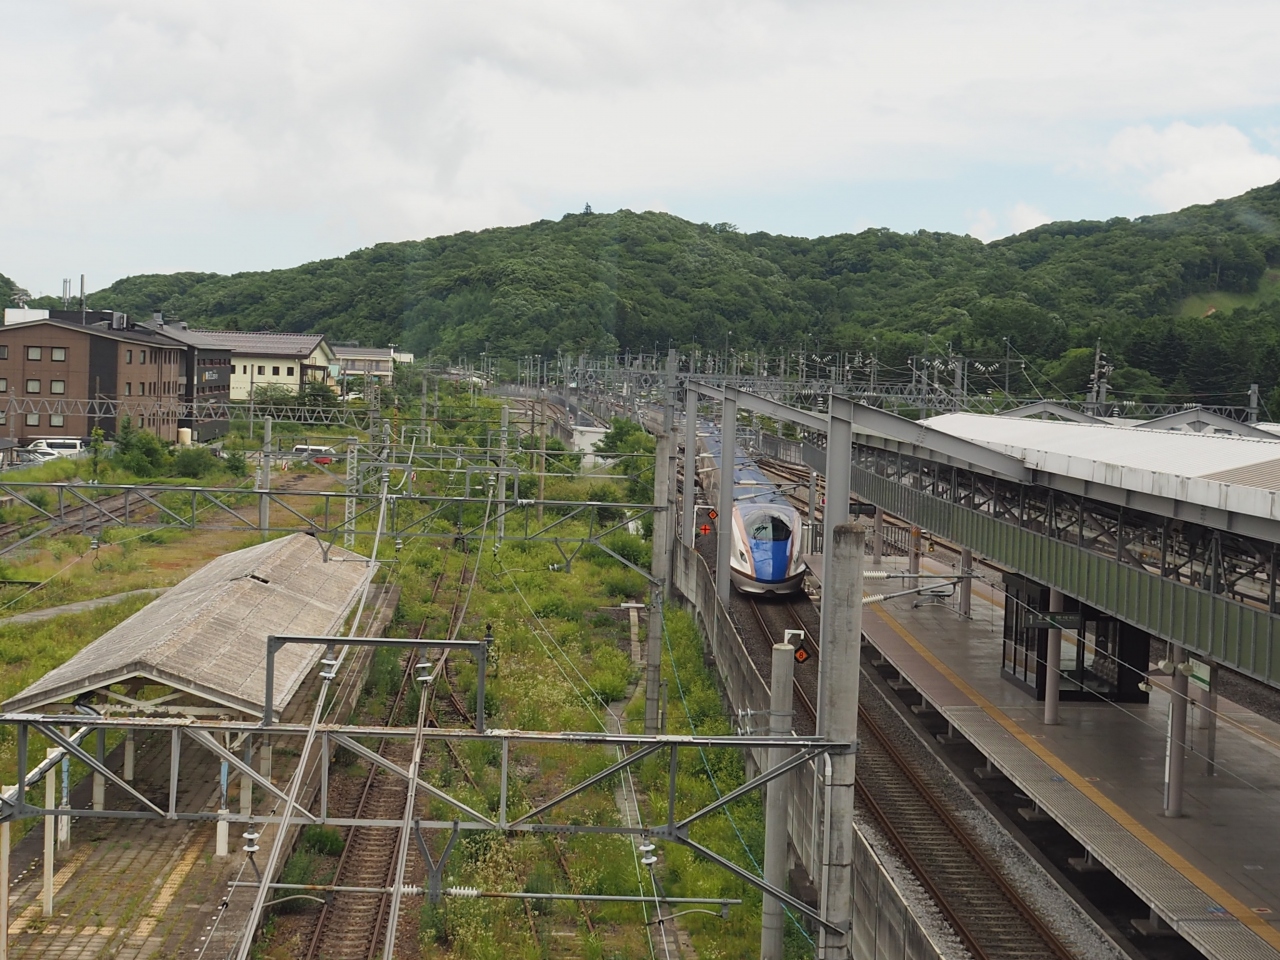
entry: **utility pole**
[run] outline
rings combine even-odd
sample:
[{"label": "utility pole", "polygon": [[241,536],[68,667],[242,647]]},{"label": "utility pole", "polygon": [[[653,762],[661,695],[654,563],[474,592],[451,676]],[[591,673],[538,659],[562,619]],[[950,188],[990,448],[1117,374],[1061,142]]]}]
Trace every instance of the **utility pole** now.
[{"label": "utility pole", "polygon": [[[819,714],[825,728],[819,734],[837,742],[856,744],[858,713],[865,531],[856,523],[844,522],[835,527],[827,552],[824,605],[829,595],[833,614],[832,631],[824,638],[820,666],[826,666],[826,682],[820,688]],[[853,826],[855,791],[856,746],[844,752],[831,751],[825,786],[826,796],[822,850],[822,884],[820,909],[826,921],[847,931],[842,938],[826,932],[825,927],[819,929],[818,960],[844,960],[851,955],[851,930],[853,891]]]},{"label": "utility pole", "polygon": [[270,447],[272,440],[272,417],[266,417],[263,423],[263,438],[258,486],[259,496],[259,526],[261,537],[265,542],[268,535],[270,501],[268,496],[270,489],[270,462],[271,458]]},{"label": "utility pole", "polygon": [[540,384],[539,388],[540,408],[539,424],[540,428],[540,467],[538,477],[538,490],[537,523],[540,531],[543,523],[543,502],[545,495],[545,483],[547,467],[547,409],[546,388]]},{"label": "utility pole", "polygon": [[653,580],[651,585],[647,643],[645,728],[646,734],[657,734],[659,729],[662,640],[663,634],[663,599],[665,586],[669,578],[670,554],[667,540],[666,507],[668,492],[668,473],[665,468],[670,435],[664,432],[657,435],[654,468],[654,506],[651,572]]},{"label": "utility pole", "polygon": [[497,541],[499,545],[503,542],[505,534],[506,476],[509,415],[509,408],[505,403],[501,410],[500,433],[500,453],[498,477],[498,490]]},{"label": "utility pole", "polygon": [[[777,889],[786,890],[787,833],[786,809],[789,775],[771,780],[765,787],[765,807],[764,881]],[[773,644],[772,653],[769,722],[769,735],[777,739],[792,734],[792,696],[795,647],[788,642]],[[762,901],[761,960],[784,960],[784,904],[775,897],[765,894]],[[773,747],[768,752],[768,765],[772,769],[786,762],[789,751],[781,747]]]},{"label": "utility pole", "polygon": [[1259,420],[1260,396],[1258,383],[1250,384],[1247,414],[1247,422],[1251,424],[1256,424]]}]

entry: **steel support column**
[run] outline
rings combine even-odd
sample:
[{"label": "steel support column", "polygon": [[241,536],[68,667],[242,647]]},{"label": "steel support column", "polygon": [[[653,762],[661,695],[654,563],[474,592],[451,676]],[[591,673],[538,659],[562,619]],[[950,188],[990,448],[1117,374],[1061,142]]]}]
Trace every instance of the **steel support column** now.
[{"label": "steel support column", "polygon": [[[1056,725],[1060,722],[1059,713],[1062,647],[1062,629],[1052,628],[1047,631],[1047,641],[1045,661],[1046,672],[1043,722],[1047,725]],[[1053,614],[1062,612],[1064,599],[1062,592],[1054,588],[1050,588],[1049,599],[1049,612],[1051,620]]]},{"label": "steel support column", "polygon": [[1187,661],[1185,648],[1173,644],[1171,655],[1173,668],[1168,716],[1168,725],[1166,741],[1166,771],[1163,815],[1171,819],[1183,816],[1183,795],[1188,695],[1188,678],[1182,667]]},{"label": "steel support column", "polygon": [[972,586],[973,558],[971,549],[963,547],[961,551],[960,566],[960,572],[962,579],[959,585],[959,614],[968,620],[972,615]]}]

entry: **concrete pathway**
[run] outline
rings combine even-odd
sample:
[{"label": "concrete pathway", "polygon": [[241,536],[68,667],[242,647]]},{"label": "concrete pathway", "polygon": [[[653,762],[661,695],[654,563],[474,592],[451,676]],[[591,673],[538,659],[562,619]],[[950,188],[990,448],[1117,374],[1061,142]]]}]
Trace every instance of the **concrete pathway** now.
[{"label": "concrete pathway", "polygon": [[16,624],[41,621],[65,614],[79,613],[116,603],[131,597],[144,595],[159,596],[169,588],[150,588],[123,592],[118,594],[41,609],[13,615],[8,617],[0,617],[0,625]]}]

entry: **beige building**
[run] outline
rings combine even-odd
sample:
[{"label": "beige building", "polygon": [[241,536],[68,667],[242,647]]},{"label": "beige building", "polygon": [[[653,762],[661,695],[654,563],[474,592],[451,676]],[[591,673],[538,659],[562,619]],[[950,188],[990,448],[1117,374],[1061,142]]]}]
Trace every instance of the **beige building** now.
[{"label": "beige building", "polygon": [[232,351],[231,400],[248,400],[257,387],[269,385],[284,387],[295,393],[300,392],[307,381],[336,384],[339,374],[338,360],[323,335],[264,332],[247,332],[220,330],[199,330],[198,334],[215,345]]}]

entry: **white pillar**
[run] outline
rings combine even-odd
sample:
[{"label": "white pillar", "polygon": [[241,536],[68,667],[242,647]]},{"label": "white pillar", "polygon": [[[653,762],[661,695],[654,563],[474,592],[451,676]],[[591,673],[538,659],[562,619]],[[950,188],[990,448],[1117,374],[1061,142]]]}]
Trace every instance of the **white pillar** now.
[{"label": "white pillar", "polygon": [[269,780],[271,778],[272,760],[272,747],[270,741],[264,736],[259,752],[260,756],[259,761],[259,771],[261,775]]},{"label": "white pillar", "polygon": [[[845,523],[837,527],[828,550],[823,599],[832,603],[833,629],[821,651],[828,670],[818,713],[825,719],[825,736],[834,742],[856,743],[858,714],[865,532],[859,524]],[[820,908],[825,919],[850,931],[853,901],[853,824],[856,752],[852,749],[829,754],[823,839]],[[851,955],[851,934],[839,938],[819,928],[819,960],[843,960]]]},{"label": "white pillar", "polygon": [[[105,806],[105,776],[101,773],[95,771],[93,775],[93,793],[92,802],[94,810],[103,810]],[[99,729],[97,733],[97,752],[96,759],[105,766],[106,747],[106,729]]]},{"label": "white pillar", "polygon": [[[1047,634],[1045,697],[1044,704],[1044,724],[1049,725],[1057,725],[1060,721],[1060,714],[1059,710],[1062,649],[1062,629],[1048,629]],[[1059,590],[1051,588],[1049,596],[1049,615],[1061,613],[1063,609],[1063,594]]]},{"label": "white pillar", "polygon": [[[10,823],[6,821],[0,824],[0,960],[8,960],[9,897],[10,885],[10,850],[11,840]],[[0,786],[0,793],[6,793],[16,787]]]},{"label": "white pillar", "polygon": [[921,557],[922,531],[920,527],[912,525],[910,532],[909,540],[908,573],[915,575],[920,574]]},{"label": "white pillar", "polygon": [[[771,780],[766,786],[766,810],[764,864],[764,879],[768,884],[785,891],[787,851],[786,806],[788,776]],[[770,735],[775,738],[788,736],[792,730],[792,697],[794,654],[796,648],[786,643],[773,644],[770,696]],[[762,906],[761,960],[784,960],[784,904],[766,892]],[[785,762],[790,752],[785,748],[775,747],[768,751],[768,765],[772,768]]]},{"label": "white pillar", "polygon": [[883,563],[883,541],[884,519],[885,514],[883,509],[877,506],[875,511],[873,531],[872,560],[872,567],[879,570]]},{"label": "white pillar", "polygon": [[[58,817],[57,844],[58,851],[63,852],[70,848],[70,832],[71,818],[69,813],[70,807],[70,755],[64,751],[60,766],[61,788],[61,801],[58,808],[69,812]],[[64,736],[70,736],[70,730],[64,727]]]},{"label": "white pillar", "polygon": [[[42,908],[42,916],[53,917],[53,888],[56,830],[56,816],[46,814],[44,821]],[[57,767],[51,767],[45,774],[45,809],[56,809],[56,791]],[[46,758],[50,759],[59,752],[52,747],[46,750]]]},{"label": "white pillar", "polygon": [[[245,816],[252,816],[253,808],[252,798],[253,782],[247,773],[242,773],[240,783],[240,813]],[[252,764],[252,740],[246,736],[244,761],[247,766]]]},{"label": "white pillar", "polygon": [[216,838],[215,855],[219,857],[226,857],[228,853],[229,824],[225,817],[229,812],[228,805],[228,790],[229,766],[227,761],[223,760],[220,765],[220,798],[219,811],[220,817],[216,826]]},{"label": "white pillar", "polygon": [[1183,791],[1185,764],[1185,751],[1188,692],[1188,678],[1181,668],[1187,660],[1184,648],[1174,645],[1170,656],[1175,667],[1172,676],[1166,743],[1166,771],[1163,815],[1171,819],[1183,816]]},{"label": "white pillar", "polygon": [[135,775],[135,731],[132,729],[128,729],[125,735],[123,769],[123,779],[127,782],[133,782]]}]

